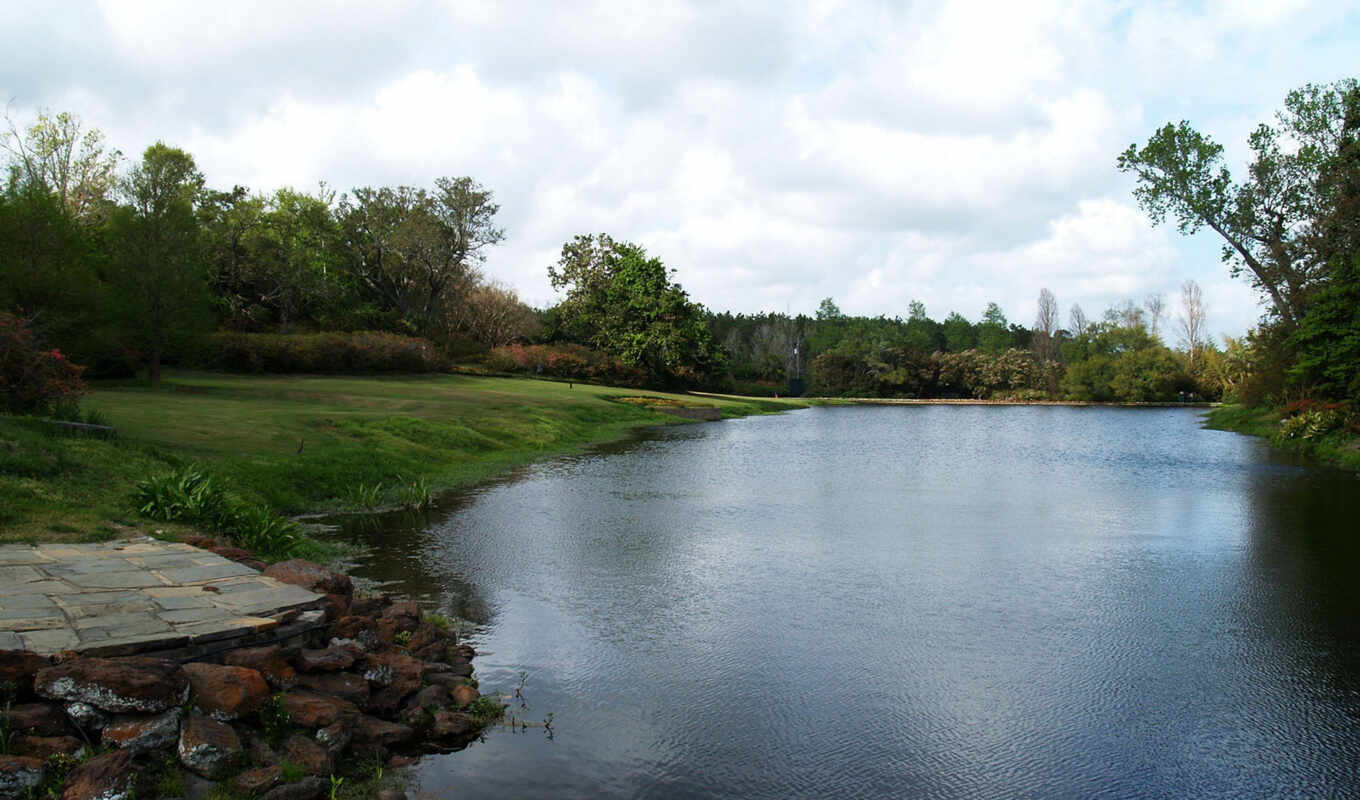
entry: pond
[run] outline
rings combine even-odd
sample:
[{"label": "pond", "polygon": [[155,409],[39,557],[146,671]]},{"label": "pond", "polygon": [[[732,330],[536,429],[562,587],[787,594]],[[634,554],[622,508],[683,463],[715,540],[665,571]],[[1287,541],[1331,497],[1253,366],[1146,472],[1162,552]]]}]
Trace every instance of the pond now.
[{"label": "pond", "polygon": [[519,718],[541,724],[518,733],[500,726],[462,752],[425,758],[412,772],[421,792],[458,797],[1234,797],[1353,795],[1360,791],[1360,483],[1349,473],[1291,463],[1257,439],[1204,429],[1195,410],[1046,407],[898,406],[813,408],[780,415],[659,429],[613,446],[531,467],[503,481],[447,498],[438,515],[347,527],[344,535],[371,548],[352,571],[468,622],[482,689],[512,691],[526,672]]}]

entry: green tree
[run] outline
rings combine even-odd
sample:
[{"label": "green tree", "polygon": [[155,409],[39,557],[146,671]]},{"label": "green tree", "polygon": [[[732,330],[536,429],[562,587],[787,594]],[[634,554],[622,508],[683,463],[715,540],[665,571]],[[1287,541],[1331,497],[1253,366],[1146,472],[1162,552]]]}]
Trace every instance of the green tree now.
[{"label": "green tree", "polygon": [[994,354],[1002,352],[1011,346],[1012,338],[1007,318],[998,305],[994,302],[987,305],[982,320],[977,327],[977,341],[979,349],[985,352]]},{"label": "green tree", "polygon": [[116,208],[111,218],[110,233],[115,248],[114,277],[128,320],[126,329],[141,343],[147,354],[149,380],[159,382],[162,358],[170,347],[184,344],[186,338],[201,330],[210,321],[207,275],[202,263],[195,205],[204,182],[190,154],[158,142],[146,149],[140,162],[132,168],[119,187],[126,203]]},{"label": "green tree", "polygon": [[625,364],[643,369],[651,381],[667,385],[700,384],[712,379],[724,362],[709,330],[703,306],[692,302],[659,259],[648,256],[640,245],[612,240],[606,233],[598,236],[580,235],[564,245],[558,262],[547,269],[553,287],[568,292],[557,311],[558,326],[568,337],[620,358]]},{"label": "green tree", "polygon": [[1133,174],[1139,183],[1133,194],[1155,225],[1173,215],[1181,232],[1189,235],[1207,226],[1223,240],[1223,257],[1235,276],[1247,271],[1254,285],[1269,297],[1274,313],[1291,330],[1307,310],[1309,295],[1324,275],[1324,266],[1332,255],[1326,237],[1320,236],[1317,225],[1330,209],[1335,188],[1322,176],[1330,174],[1345,134],[1348,110],[1356,105],[1357,80],[1348,79],[1324,86],[1309,85],[1289,93],[1274,126],[1262,124],[1248,138],[1253,157],[1245,180],[1237,183],[1223,164],[1223,147],[1184,121],[1159,128],[1142,148],[1132,144],[1118,157],[1118,169]]},{"label": "green tree", "polygon": [[972,323],[956,312],[951,312],[941,325],[946,352],[955,353],[974,348],[977,343],[977,333]]},{"label": "green tree", "polygon": [[108,147],[100,129],[84,129],[80,118],[66,112],[55,114],[40,112],[35,123],[22,132],[15,123],[7,118],[8,128],[0,139],[11,158],[11,174],[23,184],[44,186],[65,207],[73,219],[86,224],[97,223],[103,219],[109,196],[116,186],[120,151]]}]

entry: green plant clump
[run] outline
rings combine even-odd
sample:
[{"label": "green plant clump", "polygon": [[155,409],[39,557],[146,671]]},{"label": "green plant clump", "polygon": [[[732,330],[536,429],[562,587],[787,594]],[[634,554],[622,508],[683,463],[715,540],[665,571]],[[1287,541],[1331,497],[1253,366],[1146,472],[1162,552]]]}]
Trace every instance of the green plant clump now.
[{"label": "green plant clump", "polygon": [[224,534],[244,547],[271,559],[294,555],[300,527],[293,521],[275,514],[265,508],[246,503],[227,491],[213,478],[194,467],[187,467],[172,473],[157,476],[138,483],[134,500],[137,511],[147,517],[169,522],[180,521],[202,526]]}]

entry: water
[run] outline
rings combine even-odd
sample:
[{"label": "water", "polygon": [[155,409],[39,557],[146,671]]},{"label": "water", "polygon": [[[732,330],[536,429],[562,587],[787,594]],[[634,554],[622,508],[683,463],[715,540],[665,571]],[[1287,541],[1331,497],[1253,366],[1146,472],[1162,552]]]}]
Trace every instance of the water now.
[{"label": "water", "polygon": [[1238,797],[1360,795],[1360,482],[1347,473],[1287,463],[1257,439],[1203,429],[1192,410],[939,406],[830,408],[661,430],[619,446],[539,466],[458,498],[427,524],[392,522],[346,534],[375,547],[354,571],[470,621],[482,688],[510,690],[527,671],[525,719],[553,714],[552,731],[496,729],[461,753],[425,758],[413,772],[422,792],[457,797]]}]

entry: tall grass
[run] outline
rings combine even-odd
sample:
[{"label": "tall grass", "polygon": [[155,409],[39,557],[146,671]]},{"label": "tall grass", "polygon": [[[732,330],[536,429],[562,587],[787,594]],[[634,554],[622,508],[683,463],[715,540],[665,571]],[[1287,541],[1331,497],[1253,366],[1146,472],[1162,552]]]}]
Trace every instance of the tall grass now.
[{"label": "tall grass", "polygon": [[283,558],[295,554],[299,540],[299,527],[296,522],[276,514],[264,507],[247,503],[227,491],[211,476],[191,466],[171,473],[155,476],[137,484],[134,501],[137,512],[149,518],[170,522],[185,522],[223,534],[242,547],[268,558]]}]

